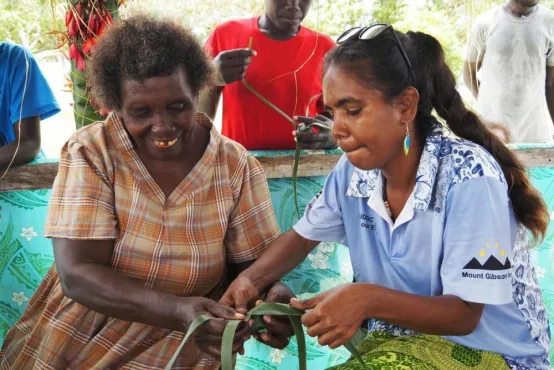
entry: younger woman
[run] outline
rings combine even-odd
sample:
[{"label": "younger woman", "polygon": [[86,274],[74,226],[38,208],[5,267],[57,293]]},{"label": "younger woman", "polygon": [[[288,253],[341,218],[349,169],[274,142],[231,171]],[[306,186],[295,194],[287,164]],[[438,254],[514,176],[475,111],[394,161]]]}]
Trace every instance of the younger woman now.
[{"label": "younger woman", "polygon": [[[307,311],[302,318],[310,336],[318,337],[320,343],[335,348],[350,340],[366,319],[370,319],[369,334],[359,347],[369,369],[549,369],[550,334],[541,292],[530,262],[528,229],[537,241],[544,235],[548,224],[548,212],[538,192],[532,188],[522,165],[497,137],[488,130],[476,115],[465,107],[457,91],[454,76],[446,64],[442,48],[435,38],[420,32],[399,33],[387,24],[349,30],[338,39],[338,46],[327,55],[324,68],[323,90],[326,108],[334,117],[333,136],[345,154],[329,176],[322,193],[310,202],[303,217],[294,228],[274,241],[256,262],[239,276],[221,301],[241,307],[301,262],[320,241],[336,241],[349,246],[357,283],[342,285],[306,301],[292,301],[293,306]],[[361,366],[351,360],[338,369],[357,369]],[[446,122],[446,128],[432,116],[433,110]]]}]

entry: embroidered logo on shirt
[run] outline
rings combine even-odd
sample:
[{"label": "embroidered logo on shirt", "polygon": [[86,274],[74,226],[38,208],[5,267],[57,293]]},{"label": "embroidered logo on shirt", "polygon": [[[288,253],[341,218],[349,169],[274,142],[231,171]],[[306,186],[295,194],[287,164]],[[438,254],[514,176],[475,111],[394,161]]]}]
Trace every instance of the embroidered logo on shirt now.
[{"label": "embroidered logo on shirt", "polygon": [[368,229],[372,231],[376,231],[376,227],[374,217],[363,214],[360,214],[360,220],[362,220],[361,224],[359,225],[363,228],[364,228]]},{"label": "embroidered logo on shirt", "polygon": [[[505,279],[511,276],[511,272],[505,272],[505,270],[510,270],[512,267],[510,260],[506,255],[506,251],[500,248],[499,243],[495,242],[493,244],[492,239],[488,242],[478,251],[479,257],[473,257],[463,268],[463,270],[481,270],[479,271],[462,271],[462,277],[466,278],[487,279],[494,280]],[[490,271],[490,273],[482,272],[484,271]],[[488,255],[489,257],[485,259]]]}]

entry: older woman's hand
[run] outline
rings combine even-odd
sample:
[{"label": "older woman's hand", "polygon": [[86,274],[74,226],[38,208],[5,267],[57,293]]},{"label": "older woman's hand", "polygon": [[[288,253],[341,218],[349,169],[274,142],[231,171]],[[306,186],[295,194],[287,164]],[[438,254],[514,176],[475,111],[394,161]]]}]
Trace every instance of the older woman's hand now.
[{"label": "older woman's hand", "polygon": [[[246,313],[254,304],[258,305],[264,302],[284,303],[288,304],[295,295],[286,285],[280,282],[274,283],[269,289],[266,294],[260,294],[249,279],[240,275],[231,284],[220,301],[221,304],[227,305],[235,308],[237,312]],[[275,348],[281,349],[287,346],[289,341],[288,338],[294,334],[290,321],[286,317],[268,316],[263,317],[267,331],[268,332],[259,334],[258,333],[252,334],[256,339]],[[248,324],[252,326],[253,322]]]},{"label": "older woman's hand", "polygon": [[[267,331],[264,333],[254,333],[253,336],[259,341],[275,348],[282,349],[286,347],[289,343],[289,338],[294,335],[294,330],[290,321],[286,316],[264,316],[263,318]],[[289,303],[291,299],[295,297],[294,293],[284,284],[280,282],[276,282],[269,290],[266,295],[265,302],[285,303]],[[256,304],[257,306],[265,301],[258,300]],[[253,326],[253,321],[248,324]]]},{"label": "older woman's hand", "polygon": [[[194,335],[196,343],[200,350],[217,358],[221,358],[221,343],[224,330],[226,325],[229,320],[244,320],[245,316],[237,312],[232,308],[218,303],[210,299],[201,297],[190,297],[188,298],[183,298],[176,308],[176,316],[183,324],[183,332],[185,332],[195,319],[202,314],[209,314],[215,318],[203,324],[196,330]],[[235,339],[233,346],[233,353],[243,353],[243,345],[245,340],[249,339],[249,327],[246,322],[239,326],[236,332]]]}]

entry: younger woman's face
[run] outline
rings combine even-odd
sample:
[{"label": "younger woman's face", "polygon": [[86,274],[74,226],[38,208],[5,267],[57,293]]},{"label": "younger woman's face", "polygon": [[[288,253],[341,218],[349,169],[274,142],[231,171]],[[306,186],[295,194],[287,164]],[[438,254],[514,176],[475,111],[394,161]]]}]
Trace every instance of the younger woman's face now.
[{"label": "younger woman's face", "polygon": [[405,113],[395,105],[388,103],[380,92],[369,88],[359,82],[356,76],[341,66],[331,65],[326,71],[323,81],[323,93],[326,109],[333,115],[334,121],[332,132],[334,138],[351,163],[358,168],[366,170],[384,167],[388,162],[403,154],[403,143],[406,133],[406,124],[403,120]]}]

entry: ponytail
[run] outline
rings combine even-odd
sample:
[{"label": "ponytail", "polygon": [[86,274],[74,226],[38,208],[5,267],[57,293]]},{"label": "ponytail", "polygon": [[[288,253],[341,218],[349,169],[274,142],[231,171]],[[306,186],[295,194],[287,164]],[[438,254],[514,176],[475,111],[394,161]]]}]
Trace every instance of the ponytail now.
[{"label": "ponytail", "polygon": [[427,87],[426,91],[431,105],[439,116],[444,119],[452,132],[459,137],[466,139],[484,147],[495,159],[500,166],[507,181],[512,208],[516,217],[524,226],[530,230],[535,240],[539,241],[543,240],[546,233],[549,221],[549,216],[546,205],[541,195],[531,184],[524,166],[514,153],[506,147],[502,141],[488,129],[478,115],[466,108],[457,90],[455,77],[445,61],[443,50],[439,42],[431,36],[418,32],[408,32],[406,35],[415,42],[419,58],[423,60],[419,64],[419,73],[418,80],[427,79],[432,75],[432,84],[427,81],[422,81],[422,85]]}]

